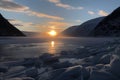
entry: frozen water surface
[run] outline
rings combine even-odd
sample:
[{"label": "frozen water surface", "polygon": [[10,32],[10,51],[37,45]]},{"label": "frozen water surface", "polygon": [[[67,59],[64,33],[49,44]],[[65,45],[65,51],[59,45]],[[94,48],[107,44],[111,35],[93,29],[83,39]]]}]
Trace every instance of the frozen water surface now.
[{"label": "frozen water surface", "polygon": [[1,56],[0,56],[2,59],[6,57],[7,55],[7,58],[20,58],[31,57],[35,57],[41,55],[43,53],[47,53],[56,54],[62,51],[68,51],[68,50],[70,51],[74,49],[81,48],[85,48],[83,47],[89,46],[94,47],[95,45],[98,46],[96,45],[101,45],[109,41],[115,40],[112,38],[62,38],[54,39],[38,38],[0,38],[0,46]]},{"label": "frozen water surface", "polygon": [[120,80],[120,74],[119,76],[120,70],[119,71],[120,64],[120,60],[119,56],[120,48],[120,43],[119,38],[59,38],[55,39],[37,38],[1,38],[0,41],[0,68],[0,79],[3,80],[99,80],[97,79],[104,80]]}]

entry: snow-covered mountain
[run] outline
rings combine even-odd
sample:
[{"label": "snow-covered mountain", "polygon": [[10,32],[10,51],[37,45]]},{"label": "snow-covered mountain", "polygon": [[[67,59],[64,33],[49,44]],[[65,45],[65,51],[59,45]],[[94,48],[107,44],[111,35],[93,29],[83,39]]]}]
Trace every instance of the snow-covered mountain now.
[{"label": "snow-covered mountain", "polygon": [[9,23],[7,19],[5,19],[0,13],[0,36],[25,36],[23,33],[11,24]]},{"label": "snow-covered mountain", "polygon": [[115,10],[109,15],[105,17],[102,17],[90,20],[78,26],[73,26],[67,29],[62,32],[63,35],[72,36],[76,37],[77,36],[90,36],[103,37],[107,36],[108,37],[116,37],[120,36],[120,7]]},{"label": "snow-covered mountain", "polygon": [[109,15],[102,20],[96,27],[92,32],[93,35],[96,36],[114,36],[112,37],[116,36],[114,37],[119,36],[120,36],[120,7],[115,10]]},{"label": "snow-covered mountain", "polygon": [[100,17],[98,18],[94,18],[96,19],[89,20],[82,24],[77,26],[73,26],[63,31],[62,34],[66,36],[89,36],[90,32],[94,29],[99,22],[104,19],[104,17]]}]

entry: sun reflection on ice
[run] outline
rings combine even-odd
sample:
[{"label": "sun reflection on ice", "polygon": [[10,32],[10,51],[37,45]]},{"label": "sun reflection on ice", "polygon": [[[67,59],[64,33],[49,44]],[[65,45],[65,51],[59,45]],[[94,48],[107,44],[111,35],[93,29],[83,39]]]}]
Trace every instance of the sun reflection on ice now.
[{"label": "sun reflection on ice", "polygon": [[55,41],[51,41],[50,44],[49,51],[51,54],[55,54],[56,53],[56,49],[55,51],[56,48],[55,45]]},{"label": "sun reflection on ice", "polygon": [[51,47],[55,47],[55,42],[53,41],[51,41]]},{"label": "sun reflection on ice", "polygon": [[48,46],[48,53],[53,54],[55,54],[60,53],[58,52],[62,50],[59,50],[63,44],[63,43],[56,41],[49,41],[47,48]]}]

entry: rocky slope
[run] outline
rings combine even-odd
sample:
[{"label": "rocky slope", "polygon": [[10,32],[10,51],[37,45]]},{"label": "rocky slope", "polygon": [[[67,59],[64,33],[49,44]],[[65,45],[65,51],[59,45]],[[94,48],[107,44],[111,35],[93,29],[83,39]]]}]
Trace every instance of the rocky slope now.
[{"label": "rocky slope", "polygon": [[102,20],[96,27],[92,32],[93,36],[106,36],[115,37],[120,36],[120,7],[115,10],[109,15]]},{"label": "rocky slope", "polygon": [[102,37],[119,37],[120,35],[120,7],[115,10],[109,15],[103,18],[103,17],[98,18],[90,20],[78,26],[73,26],[67,29],[62,32],[63,35],[72,36],[76,37],[76,36],[80,37],[78,36],[87,36]]},{"label": "rocky slope", "polygon": [[5,19],[0,13],[0,36],[3,36],[1,37],[6,36],[25,36],[21,31],[16,28],[11,24],[9,23],[7,19]]},{"label": "rocky slope", "polygon": [[77,37],[82,36],[89,36],[90,33],[96,26],[101,20],[103,20],[104,17],[100,17],[98,18],[94,18],[96,19],[89,20],[86,22],[82,24],[77,26],[73,26],[63,31],[62,34],[68,36],[79,36]]}]

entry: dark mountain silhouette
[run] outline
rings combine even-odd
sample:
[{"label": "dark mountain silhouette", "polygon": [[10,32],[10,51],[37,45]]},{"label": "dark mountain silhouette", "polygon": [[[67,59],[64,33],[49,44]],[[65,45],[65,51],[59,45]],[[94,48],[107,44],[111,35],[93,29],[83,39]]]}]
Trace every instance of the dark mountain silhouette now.
[{"label": "dark mountain silhouette", "polygon": [[25,36],[22,32],[13,26],[13,25],[9,23],[7,19],[5,19],[0,13],[0,36]]},{"label": "dark mountain silhouette", "polygon": [[67,36],[72,36],[76,37],[83,36],[89,36],[89,35],[91,32],[101,20],[103,20],[104,17],[101,17],[93,19],[87,21],[80,25],[76,26],[74,26],[70,27],[62,32],[61,33],[62,35]]},{"label": "dark mountain silhouette", "polygon": [[92,32],[93,36],[111,36],[115,37],[120,36],[120,7],[115,10],[109,15],[102,20],[95,28]]}]

